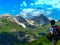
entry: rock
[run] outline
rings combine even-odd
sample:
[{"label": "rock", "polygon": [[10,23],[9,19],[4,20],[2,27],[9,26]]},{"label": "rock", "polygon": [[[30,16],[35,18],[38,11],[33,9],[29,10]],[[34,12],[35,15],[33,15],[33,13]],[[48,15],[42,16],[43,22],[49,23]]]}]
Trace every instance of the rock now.
[{"label": "rock", "polygon": [[22,42],[31,42],[35,40],[34,36],[32,35],[27,34],[23,32],[13,32],[13,34],[16,38]]},{"label": "rock", "polygon": [[45,16],[42,14],[40,16],[36,16],[31,20],[34,20],[35,26],[37,24],[44,25],[49,24],[50,20]]}]

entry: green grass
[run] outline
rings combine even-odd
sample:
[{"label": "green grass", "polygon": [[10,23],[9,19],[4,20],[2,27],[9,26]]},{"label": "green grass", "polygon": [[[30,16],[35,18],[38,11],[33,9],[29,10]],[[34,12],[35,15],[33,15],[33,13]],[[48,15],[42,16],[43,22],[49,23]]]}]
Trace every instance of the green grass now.
[{"label": "green grass", "polygon": [[39,38],[39,39],[29,43],[25,43],[22,45],[49,45],[49,42],[46,38],[43,37]]},{"label": "green grass", "polygon": [[[40,37],[39,32],[40,33],[44,33],[48,34],[48,30],[50,26],[50,24],[49,24],[45,26],[37,26],[37,27],[32,29],[28,28],[25,29],[18,25],[14,22],[9,21],[5,19],[0,19],[0,22],[4,23],[3,24],[2,28],[1,26],[0,29],[0,33],[7,32],[5,33],[10,33],[16,31],[14,30],[19,31],[20,31],[24,32],[28,34],[32,34],[36,36],[37,37],[39,37],[38,39],[32,42],[28,43],[21,44],[24,45],[49,45],[49,42],[46,37]],[[60,22],[56,23],[56,24],[60,25]],[[58,45],[60,44],[60,40],[58,43]],[[18,45],[16,44],[14,43],[14,45]]]},{"label": "green grass", "polygon": [[[50,41],[48,41],[46,37],[42,37],[40,38],[39,38],[36,40],[32,42],[28,43],[24,43],[23,45],[50,45]],[[60,45],[60,41],[58,41],[57,45]]]},{"label": "green grass", "polygon": [[[36,37],[39,37],[39,33],[43,32],[43,33],[47,33],[47,30],[48,30],[49,25],[46,25],[46,26],[38,26],[38,27],[34,28],[33,29],[27,28],[25,29],[18,25],[15,22],[12,22],[5,19],[1,19],[0,22],[2,21],[2,24],[4,24],[3,27],[0,27],[0,33],[6,32],[6,33],[11,33],[11,32],[14,32],[16,30],[16,31],[21,31],[31,35],[35,35]],[[40,42],[41,40],[39,39],[40,41],[37,40],[30,44],[30,43],[27,43],[23,45],[29,45],[29,44],[32,45],[33,44],[33,45],[37,45],[41,43],[42,44],[42,42]],[[44,40],[44,38],[40,38]],[[34,42],[36,42],[35,44]],[[13,29],[14,29],[14,30]],[[9,36],[10,37],[10,36]],[[38,41],[38,42],[37,42]]]},{"label": "green grass", "polygon": [[0,27],[0,32],[10,32],[14,29],[16,29],[18,31],[22,31],[27,30],[18,25],[14,22],[9,21],[5,20],[2,20],[3,27]]},{"label": "green grass", "polygon": [[2,26],[4,27],[0,27],[0,32],[12,32],[13,28],[14,29],[18,31],[22,31],[25,32],[29,34],[33,34],[37,36],[40,36],[38,35],[40,32],[47,33],[47,31],[49,27],[49,25],[43,26],[39,26],[35,28],[32,29],[28,28],[25,29],[18,25],[14,22],[9,21],[5,19],[1,19],[4,25]]},{"label": "green grass", "polygon": [[[23,45],[50,45],[50,42],[48,40],[45,35],[45,37],[41,37],[34,41],[29,43],[24,43]],[[35,29],[39,29],[40,30],[40,32],[44,32],[48,34],[47,30],[49,29],[50,26],[50,24],[43,27],[39,27]],[[56,25],[59,25],[60,26],[60,22],[56,23]],[[60,40],[58,42],[57,45],[60,45]],[[40,29],[41,29],[41,30]],[[39,31],[38,32],[39,32]]]}]

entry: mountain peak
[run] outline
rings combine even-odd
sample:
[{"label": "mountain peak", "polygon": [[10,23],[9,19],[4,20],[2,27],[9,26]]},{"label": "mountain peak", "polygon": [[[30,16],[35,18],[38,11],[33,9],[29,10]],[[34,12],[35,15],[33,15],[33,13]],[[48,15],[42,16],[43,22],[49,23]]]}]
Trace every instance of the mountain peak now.
[{"label": "mountain peak", "polygon": [[42,14],[39,16],[35,16],[33,19],[35,23],[36,24],[45,25],[49,23],[49,19],[45,16]]},{"label": "mountain peak", "polygon": [[40,16],[44,16],[44,14],[40,14]]}]

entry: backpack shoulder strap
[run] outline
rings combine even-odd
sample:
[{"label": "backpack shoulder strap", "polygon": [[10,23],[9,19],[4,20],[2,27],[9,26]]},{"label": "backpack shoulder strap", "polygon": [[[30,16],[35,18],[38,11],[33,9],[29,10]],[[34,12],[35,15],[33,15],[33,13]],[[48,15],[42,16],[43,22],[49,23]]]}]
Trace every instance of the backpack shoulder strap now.
[{"label": "backpack shoulder strap", "polygon": [[52,25],[53,28],[53,30],[54,36],[57,32],[56,27],[57,25],[53,26]]}]

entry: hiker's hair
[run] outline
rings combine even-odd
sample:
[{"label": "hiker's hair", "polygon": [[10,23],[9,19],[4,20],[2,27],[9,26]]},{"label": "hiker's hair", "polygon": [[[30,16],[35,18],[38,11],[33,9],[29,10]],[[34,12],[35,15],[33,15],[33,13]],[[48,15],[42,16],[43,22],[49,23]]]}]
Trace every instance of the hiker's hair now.
[{"label": "hiker's hair", "polygon": [[51,25],[55,25],[55,20],[52,20],[50,21]]}]

